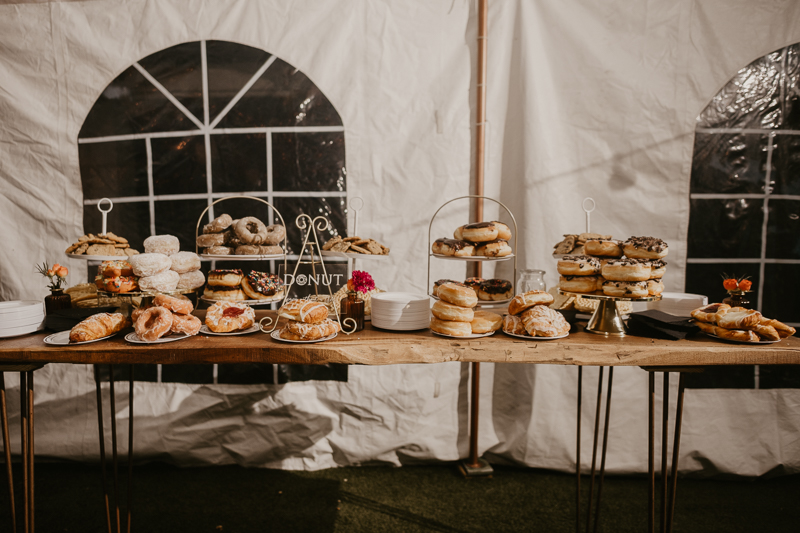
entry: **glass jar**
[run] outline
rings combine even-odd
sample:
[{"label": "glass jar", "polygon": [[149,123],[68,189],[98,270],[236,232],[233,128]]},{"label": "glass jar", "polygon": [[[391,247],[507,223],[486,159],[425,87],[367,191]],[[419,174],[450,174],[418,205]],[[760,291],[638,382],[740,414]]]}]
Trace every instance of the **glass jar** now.
[{"label": "glass jar", "polygon": [[529,269],[527,270],[521,270],[518,279],[516,287],[516,293],[519,294],[534,290],[542,291],[546,291],[546,285],[544,279],[545,271],[541,270]]},{"label": "glass jar", "polygon": [[45,297],[45,308],[46,314],[50,314],[55,311],[63,309],[68,309],[72,307],[71,302],[71,296],[65,293],[63,289],[51,289],[51,294]]},{"label": "glass jar", "polygon": [[352,323],[345,323],[345,319],[350,318],[354,320],[356,327],[354,331],[359,331],[364,329],[365,310],[365,302],[360,299],[356,293],[349,293],[346,298],[342,299],[340,303],[340,318],[342,327],[345,331],[349,331],[352,327]]}]

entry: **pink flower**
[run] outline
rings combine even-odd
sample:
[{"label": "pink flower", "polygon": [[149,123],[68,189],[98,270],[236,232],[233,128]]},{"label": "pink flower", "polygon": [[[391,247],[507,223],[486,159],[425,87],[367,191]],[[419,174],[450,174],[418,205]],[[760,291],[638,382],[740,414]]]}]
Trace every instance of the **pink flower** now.
[{"label": "pink flower", "polygon": [[375,289],[374,280],[368,272],[353,270],[351,279],[347,283],[348,290],[356,292],[366,293]]}]

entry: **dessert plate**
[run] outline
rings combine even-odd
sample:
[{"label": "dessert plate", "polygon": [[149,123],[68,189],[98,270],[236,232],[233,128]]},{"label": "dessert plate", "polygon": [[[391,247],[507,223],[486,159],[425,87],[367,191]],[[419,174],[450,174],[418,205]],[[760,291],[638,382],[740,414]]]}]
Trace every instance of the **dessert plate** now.
[{"label": "dessert plate", "polygon": [[327,250],[324,250],[320,252],[322,256],[343,258],[350,259],[373,258],[387,258],[390,254],[382,254],[378,255],[374,254],[350,253],[344,252],[339,252]]},{"label": "dessert plate", "polygon": [[284,257],[284,254],[275,254],[253,255],[232,255],[210,254],[199,254],[202,259],[213,260],[238,261],[280,259]]},{"label": "dessert plate", "polygon": [[708,336],[712,338],[720,340],[726,342],[737,344],[748,344],[752,345],[771,344],[775,343],[780,342],[780,340],[772,341],[768,340],[752,341],[744,341],[732,339],[728,339],[709,333],[704,333]]},{"label": "dessert plate", "polygon": [[258,324],[255,324],[245,329],[228,332],[215,332],[209,329],[206,325],[202,325],[199,331],[200,334],[213,335],[224,336],[241,335],[248,334],[256,332],[260,330]]},{"label": "dessert plate", "polygon": [[247,300],[217,300],[211,299],[201,296],[199,299],[210,304],[213,304],[217,302],[222,301],[234,303],[240,303],[250,305],[250,306],[267,304],[283,300],[283,296],[271,299]]},{"label": "dessert plate", "polygon": [[446,334],[436,332],[431,330],[433,334],[444,337],[456,339],[471,339],[487,337],[492,335],[496,332],[494,331],[488,333],[480,334],[474,334],[463,336],[448,335]]},{"label": "dessert plate", "polygon": [[126,255],[125,256],[95,255],[90,255],[80,254],[66,253],[67,256],[74,259],[79,259],[91,261],[113,261],[120,260],[125,261],[130,257]]},{"label": "dessert plate", "polygon": [[49,335],[42,340],[45,344],[61,346],[86,344],[103,340],[113,337],[116,333],[96,339],[78,342],[70,342],[69,338],[70,334],[70,331],[63,331]]},{"label": "dessert plate", "polygon": [[315,340],[302,341],[294,340],[284,339],[279,336],[280,330],[274,330],[270,335],[273,339],[281,342],[292,343],[316,343],[326,341],[335,338],[338,334],[338,332],[326,337]]},{"label": "dessert plate", "polygon": [[186,335],[173,333],[165,336],[153,341],[145,341],[139,338],[135,332],[130,332],[124,337],[126,341],[133,343],[142,344],[152,344],[165,343],[177,341],[189,338],[192,336]]},{"label": "dessert plate", "polygon": [[437,258],[449,260],[468,261],[501,261],[510,259],[514,258],[514,253],[501,257],[472,256],[449,256],[440,254],[432,253],[432,256]]},{"label": "dessert plate", "polygon": [[503,331],[506,335],[527,340],[541,341],[545,341],[561,339],[568,337],[569,333],[560,336],[550,337],[544,337],[536,336],[536,337],[528,335],[520,335],[507,332]]}]

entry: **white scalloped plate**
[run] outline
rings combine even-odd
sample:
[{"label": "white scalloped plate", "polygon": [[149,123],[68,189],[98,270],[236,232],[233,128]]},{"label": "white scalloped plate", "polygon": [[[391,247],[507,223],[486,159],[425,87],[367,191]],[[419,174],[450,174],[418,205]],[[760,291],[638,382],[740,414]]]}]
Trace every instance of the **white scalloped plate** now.
[{"label": "white scalloped plate", "polygon": [[456,339],[471,339],[487,337],[493,335],[496,331],[491,332],[482,334],[474,334],[463,336],[448,335],[431,330],[432,333],[439,336]]},{"label": "white scalloped plate", "polygon": [[284,258],[284,254],[249,255],[232,255],[210,254],[199,254],[202,259],[213,260],[240,261],[268,260],[275,259],[280,259]]},{"label": "white scalloped plate", "polygon": [[468,261],[501,261],[511,259],[515,256],[513,253],[509,255],[501,257],[470,256],[463,257],[442,255],[440,254],[432,253],[431,256],[434,257],[447,260]]},{"label": "white scalloped plate", "polygon": [[330,340],[334,338],[338,335],[338,332],[326,337],[315,340],[302,341],[294,340],[284,339],[279,336],[280,332],[279,330],[274,330],[270,335],[273,339],[281,342],[292,343],[316,343],[325,341]]},{"label": "white scalloped plate", "polygon": [[129,332],[124,338],[126,341],[137,344],[152,344],[165,343],[177,341],[185,339],[192,337],[187,335],[173,333],[169,335],[165,336],[153,341],[145,341],[139,338],[135,332]]},{"label": "white scalloped plate", "polygon": [[111,335],[96,339],[78,342],[70,342],[69,338],[71,331],[63,331],[49,335],[42,340],[45,344],[61,346],[86,344],[107,339],[114,336],[117,332]]},{"label": "white scalloped plate", "polygon": [[199,334],[225,336],[241,335],[248,334],[260,331],[258,324],[255,324],[245,329],[228,332],[215,332],[209,329],[206,325],[202,325],[199,331]]},{"label": "white scalloped plate", "polygon": [[507,335],[518,338],[526,340],[541,341],[547,341],[561,339],[568,337],[569,333],[561,336],[551,337],[544,337],[536,336],[536,337],[528,335],[520,335],[502,331]]},{"label": "white scalloped plate", "polygon": [[780,340],[772,341],[768,340],[754,341],[744,341],[732,339],[728,339],[709,333],[703,332],[708,336],[715,339],[718,339],[725,342],[737,344],[747,344],[754,345],[771,344],[775,343],[780,342]]},{"label": "white scalloped plate", "polygon": [[67,256],[74,259],[78,259],[90,261],[107,261],[124,260],[128,260],[129,256],[125,255],[121,256],[93,255],[77,254],[66,253]]}]

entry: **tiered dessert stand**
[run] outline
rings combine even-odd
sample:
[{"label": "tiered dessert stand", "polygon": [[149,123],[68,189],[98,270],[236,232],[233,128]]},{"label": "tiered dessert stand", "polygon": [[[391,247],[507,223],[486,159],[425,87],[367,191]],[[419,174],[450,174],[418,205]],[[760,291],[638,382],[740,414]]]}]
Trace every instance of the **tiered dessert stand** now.
[{"label": "tiered dessert stand", "polygon": [[[384,255],[372,255],[356,253],[342,252],[337,252],[329,250],[321,250],[320,255],[331,258],[338,258],[347,259],[347,275],[349,279],[356,268],[356,261],[363,259],[383,259],[388,258],[388,254]],[[352,231],[347,234],[351,236],[358,236],[358,223],[359,213],[363,207],[363,199],[359,197],[352,197],[348,204],[349,209],[353,212],[353,220]]]}]

